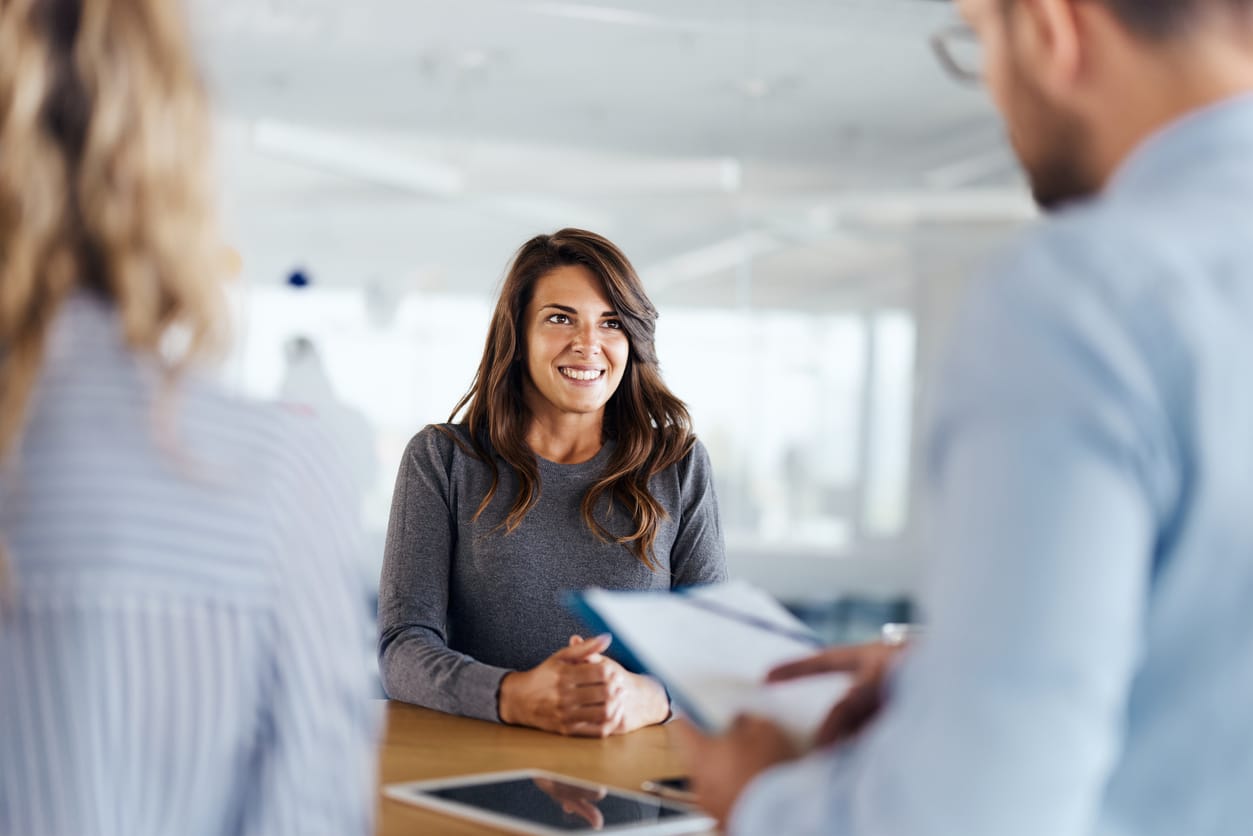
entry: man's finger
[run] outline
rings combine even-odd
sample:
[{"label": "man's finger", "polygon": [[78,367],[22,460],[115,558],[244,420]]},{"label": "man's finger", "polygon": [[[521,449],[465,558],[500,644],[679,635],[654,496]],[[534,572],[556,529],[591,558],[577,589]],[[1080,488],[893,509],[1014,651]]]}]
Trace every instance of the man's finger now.
[{"label": "man's finger", "polygon": [[845,695],[831,710],[821,727],[815,739],[815,746],[826,746],[841,742],[857,734],[877,713],[881,706],[881,695],[877,685],[863,684],[852,687]]},{"label": "man's finger", "polygon": [[864,646],[847,646],[830,648],[813,656],[787,663],[772,669],[767,676],[767,682],[779,682],[822,673],[855,671],[864,664]]},{"label": "man's finger", "polygon": [[735,717],[728,733],[730,735],[750,733],[764,723],[768,722],[757,716],[750,714],[740,714]]},{"label": "man's finger", "polygon": [[678,736],[680,745],[684,752],[690,756],[702,750],[708,741],[706,735],[685,718],[680,717],[670,724],[670,728],[674,730]]},{"label": "man's finger", "polygon": [[845,730],[848,724],[846,702],[842,701],[833,707],[824,720],[814,740],[814,746],[823,747],[833,745],[846,737]]}]

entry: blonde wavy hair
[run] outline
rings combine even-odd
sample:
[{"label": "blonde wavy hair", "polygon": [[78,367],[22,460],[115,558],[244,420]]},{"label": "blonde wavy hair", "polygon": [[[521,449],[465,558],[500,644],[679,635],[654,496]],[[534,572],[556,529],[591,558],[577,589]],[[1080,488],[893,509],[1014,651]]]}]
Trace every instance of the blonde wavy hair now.
[{"label": "blonde wavy hair", "polygon": [[[192,362],[222,346],[222,289],[211,277],[223,254],[210,187],[210,114],[178,0],[0,0],[0,465],[10,465],[28,416],[31,398],[42,364],[50,327],[66,298],[80,290],[94,294],[114,306],[124,339],[132,350],[152,357],[170,383]],[[0,588],[5,587],[4,544],[0,538]]]}]

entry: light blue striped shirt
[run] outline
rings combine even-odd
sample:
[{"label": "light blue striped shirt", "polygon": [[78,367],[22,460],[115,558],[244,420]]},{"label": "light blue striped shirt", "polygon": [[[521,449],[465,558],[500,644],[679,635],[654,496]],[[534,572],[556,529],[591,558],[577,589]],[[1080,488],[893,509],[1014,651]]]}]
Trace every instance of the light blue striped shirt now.
[{"label": "light blue striped shirt", "polygon": [[378,712],[371,698],[367,661],[373,637],[358,562],[358,534],[346,478],[310,418],[227,398],[203,381],[186,379],[167,404],[149,368],[124,349],[115,316],[102,304],[82,294],[71,300],[55,325],[26,435],[0,477],[0,533],[9,549],[15,600],[0,623],[0,832],[3,836],[226,834],[365,834],[373,817]]},{"label": "light blue striped shirt", "polygon": [[1065,211],[1032,231],[974,292],[937,393],[939,407],[926,435],[925,479],[934,522],[929,540],[928,631],[897,672],[888,709],[856,744],[769,771],[752,783],[732,814],[733,833],[850,836],[1222,836],[1253,833],[1253,253],[1253,96],[1240,97],[1192,114],[1153,137],[1131,157],[1102,197]]}]

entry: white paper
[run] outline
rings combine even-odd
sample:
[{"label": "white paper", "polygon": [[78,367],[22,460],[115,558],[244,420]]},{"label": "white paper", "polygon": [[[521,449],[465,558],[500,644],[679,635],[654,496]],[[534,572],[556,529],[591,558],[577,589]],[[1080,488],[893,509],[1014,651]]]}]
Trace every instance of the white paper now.
[{"label": "white paper", "polygon": [[743,582],[729,582],[682,594],[588,590],[583,598],[603,618],[615,636],[682,702],[690,706],[696,719],[713,731],[724,731],[739,713],[754,713],[777,722],[799,742],[808,742],[828,712],[847,689],[851,678],[843,674],[823,675],[775,685],[764,685],[766,674],[777,665],[812,655],[819,649],[814,643],[703,609],[686,599],[696,597],[720,608],[788,630],[812,635],[803,624],[767,594]]}]

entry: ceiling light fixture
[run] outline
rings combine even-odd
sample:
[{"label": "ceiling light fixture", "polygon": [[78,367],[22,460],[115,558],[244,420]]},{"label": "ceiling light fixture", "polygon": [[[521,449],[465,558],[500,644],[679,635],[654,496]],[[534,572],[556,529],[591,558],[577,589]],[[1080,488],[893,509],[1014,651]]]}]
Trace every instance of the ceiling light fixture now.
[{"label": "ceiling light fixture", "polygon": [[464,192],[464,177],[458,168],[439,161],[418,159],[411,156],[395,153],[355,138],[317,129],[269,120],[260,120],[253,127],[253,142],[256,148],[268,154],[329,172],[423,195],[446,198],[458,196]]},{"label": "ceiling light fixture", "polygon": [[925,173],[924,180],[927,185],[939,189],[953,189],[970,186],[982,181],[1016,172],[1015,165],[1007,149],[999,147],[990,150],[938,166]]},{"label": "ceiling light fixture", "polygon": [[773,234],[758,230],[750,230],[715,243],[685,252],[655,264],[641,273],[648,285],[650,292],[707,277],[726,270],[734,269],[745,262],[783,247],[783,242]]}]

